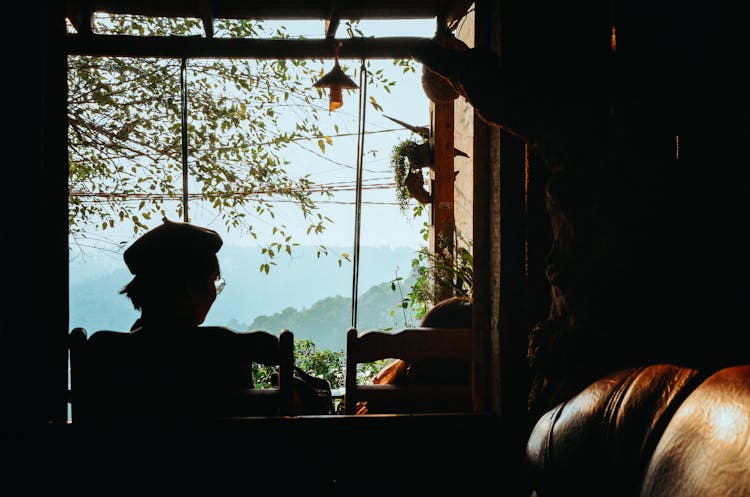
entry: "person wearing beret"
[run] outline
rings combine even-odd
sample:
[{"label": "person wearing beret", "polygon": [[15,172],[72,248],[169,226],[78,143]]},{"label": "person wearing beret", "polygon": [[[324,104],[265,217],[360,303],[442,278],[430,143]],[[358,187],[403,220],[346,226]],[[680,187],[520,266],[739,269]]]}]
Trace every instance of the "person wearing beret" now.
[{"label": "person wearing beret", "polygon": [[124,253],[124,260],[133,277],[120,292],[128,297],[140,315],[128,333],[103,330],[95,332],[89,340],[92,350],[96,350],[98,365],[97,382],[101,382],[98,400],[104,407],[130,419],[179,416],[190,417],[234,415],[232,401],[224,402],[253,387],[252,363],[248,362],[242,333],[218,326],[201,326],[224,283],[216,254],[222,246],[222,239],[215,231],[185,223],[173,222],[164,218],[163,223],[137,239]]},{"label": "person wearing beret", "polygon": [[223,244],[221,237],[215,231],[190,224],[173,222],[164,218],[163,223],[137,239],[124,253],[125,263],[134,277],[121,292],[130,298],[136,310],[141,310],[141,317],[130,330],[135,330],[147,323],[149,329],[157,329],[161,333],[168,333],[178,328],[202,324],[217,295],[223,287],[224,281],[221,277],[216,254]]}]

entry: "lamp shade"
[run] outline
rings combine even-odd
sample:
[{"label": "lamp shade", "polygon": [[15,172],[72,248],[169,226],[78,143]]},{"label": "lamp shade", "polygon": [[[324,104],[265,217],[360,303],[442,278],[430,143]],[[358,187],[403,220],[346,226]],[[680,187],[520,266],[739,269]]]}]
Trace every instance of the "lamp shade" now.
[{"label": "lamp shade", "polygon": [[329,111],[333,111],[343,106],[342,89],[355,89],[359,88],[357,84],[344,73],[339,64],[338,59],[336,59],[334,67],[317,81],[312,85],[317,88],[330,88]]}]

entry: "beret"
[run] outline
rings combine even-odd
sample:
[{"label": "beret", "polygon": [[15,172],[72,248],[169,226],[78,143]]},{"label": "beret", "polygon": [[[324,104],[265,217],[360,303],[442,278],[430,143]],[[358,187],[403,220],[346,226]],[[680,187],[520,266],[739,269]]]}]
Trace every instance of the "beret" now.
[{"label": "beret", "polygon": [[163,269],[188,262],[191,258],[214,254],[221,248],[223,241],[217,232],[187,223],[173,222],[164,217],[162,224],[144,234],[134,242],[123,254],[124,260],[130,272],[135,275],[155,269]]}]

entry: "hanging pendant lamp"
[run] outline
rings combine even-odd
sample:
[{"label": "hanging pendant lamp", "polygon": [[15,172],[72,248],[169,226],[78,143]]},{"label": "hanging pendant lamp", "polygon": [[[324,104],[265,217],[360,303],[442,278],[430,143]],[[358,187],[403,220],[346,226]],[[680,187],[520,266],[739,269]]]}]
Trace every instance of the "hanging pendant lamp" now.
[{"label": "hanging pendant lamp", "polygon": [[335,111],[343,105],[342,89],[359,89],[358,85],[344,73],[339,64],[338,57],[339,44],[335,49],[335,65],[328,73],[322,76],[319,80],[315,82],[313,86],[317,88],[330,88],[329,107],[329,112]]}]

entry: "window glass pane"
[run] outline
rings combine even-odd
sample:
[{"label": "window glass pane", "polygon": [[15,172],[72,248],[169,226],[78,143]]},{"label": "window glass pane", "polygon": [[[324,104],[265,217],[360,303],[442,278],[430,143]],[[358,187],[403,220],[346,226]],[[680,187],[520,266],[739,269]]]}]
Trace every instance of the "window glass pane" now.
[{"label": "window glass pane", "polygon": [[[292,329],[298,339],[312,339],[320,349],[344,350],[346,329],[351,325],[355,197],[359,92],[345,90],[343,107],[329,114],[327,94],[312,87],[313,82],[332,67],[332,61],[187,60],[189,221],[217,230],[226,241],[218,256],[226,286],[210,311],[205,324],[226,326],[238,330],[259,328],[277,332],[282,328]],[[131,278],[122,259],[122,251],[147,230],[160,224],[163,215],[174,221],[182,221],[182,168],[180,60],[73,57],[69,60],[70,244],[70,326],[87,328],[89,334],[101,329],[127,331],[138,314],[120,290]],[[366,66],[372,80],[367,86],[366,125],[359,269],[358,328],[396,328],[416,324],[413,315],[399,307],[402,298],[408,295],[411,262],[420,246],[426,244],[421,232],[429,211],[412,218],[413,199],[404,215],[397,202],[390,160],[392,149],[399,140],[416,136],[386,116],[417,126],[429,126],[429,103],[421,87],[419,65],[412,70],[389,60],[372,60]],[[432,36],[434,20],[409,20],[409,29],[396,34]],[[360,60],[341,60],[342,69],[359,84]],[[321,23],[307,24],[288,36],[310,35],[322,30]],[[167,33],[167,26],[135,29],[144,33]],[[360,23],[366,35],[391,35],[384,31],[372,30]],[[264,38],[281,25],[266,23]],[[176,32],[191,32],[191,24]]]}]

